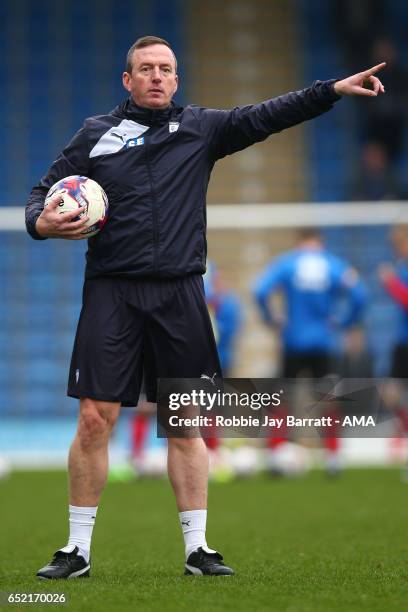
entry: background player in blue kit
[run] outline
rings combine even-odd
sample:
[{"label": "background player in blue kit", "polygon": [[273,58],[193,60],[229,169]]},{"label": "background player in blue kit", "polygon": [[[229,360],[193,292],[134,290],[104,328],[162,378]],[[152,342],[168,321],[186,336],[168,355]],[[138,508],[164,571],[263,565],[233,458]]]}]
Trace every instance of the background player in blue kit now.
[{"label": "background player in blue kit", "polygon": [[[390,379],[387,384],[386,391],[386,398],[389,408],[399,418],[399,427],[401,436],[407,437],[408,429],[407,384],[408,374],[408,225],[401,225],[393,228],[391,238],[397,259],[395,266],[385,262],[379,269],[379,276],[385,290],[396,305],[397,311],[397,320],[390,372]],[[406,480],[408,473],[408,466],[404,471],[404,479]]]},{"label": "background player in blue kit", "polygon": [[[301,372],[305,376],[320,377],[329,373],[334,339],[334,331],[339,328],[346,329],[359,322],[363,313],[366,302],[365,291],[356,271],[347,263],[331,254],[325,249],[319,231],[312,229],[305,229],[300,232],[298,246],[293,250],[285,253],[271,262],[258,279],[254,288],[254,294],[264,322],[280,329],[283,347],[283,358],[282,375],[287,378],[296,378]],[[283,293],[285,301],[285,314],[273,314],[269,300],[271,294],[279,290]],[[346,296],[348,304],[345,312],[339,312],[338,303],[340,296]]]},{"label": "background player in blue kit", "polygon": [[[279,329],[282,343],[282,362],[281,375],[286,378],[295,378],[299,377],[314,378],[326,376],[332,371],[335,331],[348,329],[361,321],[367,299],[365,290],[357,272],[346,262],[333,255],[325,249],[320,233],[314,229],[305,229],[300,232],[297,247],[273,260],[262,273],[255,284],[254,293],[262,318],[266,324]],[[283,295],[285,304],[283,315],[274,312],[270,305],[270,296],[279,290]],[[335,436],[327,436],[325,440],[331,466],[335,465],[338,446]],[[272,453],[285,438],[270,437],[268,444]],[[346,298],[346,304],[341,309],[339,302],[340,298]]]},{"label": "background player in blue kit", "polygon": [[404,379],[408,378],[408,227],[402,225],[394,228],[391,236],[396,255],[398,260],[395,268],[388,264],[384,264],[380,267],[379,274],[384,287],[387,292],[397,305],[398,311],[398,321],[397,336],[393,353],[391,372],[391,377],[399,379]]}]

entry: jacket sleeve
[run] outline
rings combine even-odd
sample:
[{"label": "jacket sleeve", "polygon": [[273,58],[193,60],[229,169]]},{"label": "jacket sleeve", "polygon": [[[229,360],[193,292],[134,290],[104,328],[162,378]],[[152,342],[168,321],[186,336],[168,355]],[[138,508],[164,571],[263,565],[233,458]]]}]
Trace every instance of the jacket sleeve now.
[{"label": "jacket sleeve", "polygon": [[31,237],[37,240],[41,240],[45,239],[38,234],[35,228],[36,222],[44,207],[45,196],[52,185],[63,178],[72,175],[82,175],[87,176],[89,171],[89,148],[88,144],[86,122],[83,127],[77,132],[69,143],[53,163],[45,176],[40,180],[39,184],[32,189],[26,207],[25,214],[26,228]]},{"label": "jacket sleeve", "polygon": [[205,109],[204,116],[204,128],[207,140],[214,159],[218,159],[241,150],[255,143],[265,140],[269,135],[276,133],[327,112],[340,97],[336,93],[333,86],[337,79],[326,81],[315,81],[312,86],[303,90],[288,93],[255,105],[235,108],[229,111],[221,110]]}]

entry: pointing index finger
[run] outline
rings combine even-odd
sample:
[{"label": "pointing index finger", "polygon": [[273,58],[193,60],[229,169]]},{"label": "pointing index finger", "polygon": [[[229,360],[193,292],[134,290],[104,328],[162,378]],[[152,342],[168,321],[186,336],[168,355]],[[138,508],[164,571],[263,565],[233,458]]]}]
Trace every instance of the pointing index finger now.
[{"label": "pointing index finger", "polygon": [[374,74],[380,70],[385,67],[386,63],[387,62],[383,62],[363,72],[363,74],[366,78],[367,77]]}]

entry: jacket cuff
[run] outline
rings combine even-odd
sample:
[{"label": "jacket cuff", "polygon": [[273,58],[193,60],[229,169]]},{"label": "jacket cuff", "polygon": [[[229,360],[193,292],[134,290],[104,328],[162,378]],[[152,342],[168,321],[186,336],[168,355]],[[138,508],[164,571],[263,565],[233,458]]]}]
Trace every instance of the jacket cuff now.
[{"label": "jacket cuff", "polygon": [[36,222],[41,213],[41,212],[31,217],[26,219],[26,226],[27,230],[31,237],[35,240],[46,240],[47,238],[40,235],[37,231],[35,225],[36,227]]},{"label": "jacket cuff", "polygon": [[329,80],[324,83],[327,94],[331,102],[336,102],[342,98],[342,96],[336,93],[335,89],[334,88],[334,84],[340,80],[341,79],[333,79]]}]

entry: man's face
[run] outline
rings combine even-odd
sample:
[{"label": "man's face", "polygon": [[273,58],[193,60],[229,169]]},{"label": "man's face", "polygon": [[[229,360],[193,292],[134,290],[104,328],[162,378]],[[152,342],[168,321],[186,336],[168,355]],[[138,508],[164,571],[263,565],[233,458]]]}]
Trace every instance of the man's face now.
[{"label": "man's face", "polygon": [[167,46],[160,44],[157,44],[135,50],[133,54],[131,74],[123,72],[123,85],[130,93],[135,103],[139,106],[154,109],[159,109],[166,108],[170,103],[177,89],[178,79],[176,72],[175,59],[173,53]]}]

